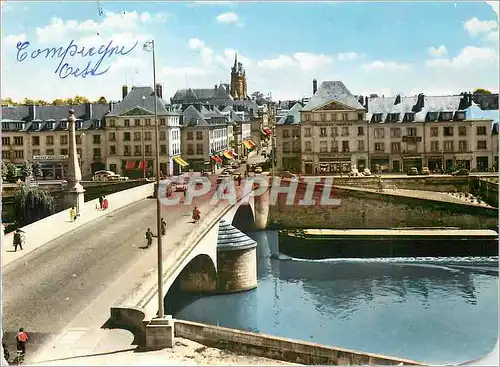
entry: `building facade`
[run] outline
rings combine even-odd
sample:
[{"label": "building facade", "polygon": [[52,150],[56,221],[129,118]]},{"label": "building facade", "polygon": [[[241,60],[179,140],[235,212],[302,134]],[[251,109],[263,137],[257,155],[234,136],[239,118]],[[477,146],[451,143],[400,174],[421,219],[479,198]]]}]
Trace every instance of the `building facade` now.
[{"label": "building facade", "polygon": [[[471,93],[449,96],[426,96],[422,94],[412,97],[354,97],[340,81],[322,83],[318,90],[313,86],[313,95],[309,101],[300,111],[297,104],[282,116],[277,125],[277,164],[279,168],[293,170],[298,160],[302,162],[299,172],[310,174],[347,172],[354,168],[360,169],[369,168],[374,172],[406,173],[413,167],[447,171],[465,168],[474,171],[486,171],[498,168],[498,138],[491,125],[499,119],[498,110],[484,110],[474,102]],[[297,146],[300,140],[300,152]]]},{"label": "building facade", "polygon": [[349,172],[354,166],[361,169],[367,166],[368,158],[368,144],[367,136],[368,125],[366,121],[366,109],[349,91],[340,80],[322,83],[316,92],[300,112],[301,116],[301,127],[302,172],[311,174],[324,173],[334,173]]},{"label": "building facade", "polygon": [[171,175],[180,172],[182,168],[187,165],[181,156],[180,114],[175,111],[167,110],[165,102],[161,97],[162,93],[161,85],[156,85],[156,92],[150,87],[132,87],[129,94],[127,87],[123,87],[123,98],[105,117],[106,133],[106,169],[131,177],[151,176],[156,174],[156,165],[154,164],[156,155],[155,132],[155,102],[157,111],[159,130],[159,144],[160,170],[162,174]]},{"label": "building facade", "polygon": [[230,154],[228,144],[228,120],[216,107],[210,111],[200,105],[190,105],[184,111],[182,117],[182,145],[181,149],[189,165],[189,169],[196,171],[213,171],[218,167],[222,166],[224,159],[230,159]]},{"label": "building facade", "polygon": [[67,172],[69,141],[68,122],[69,110],[73,109],[77,118],[76,123],[77,151],[83,178],[88,179],[92,178],[92,173],[100,169],[105,169],[104,157],[105,153],[104,115],[109,111],[110,106],[106,104],[87,103],[82,105],[70,106],[2,106],[2,161],[6,163],[12,163],[20,168],[24,161],[32,162],[37,161],[41,164],[43,177],[47,179],[65,178]]}]

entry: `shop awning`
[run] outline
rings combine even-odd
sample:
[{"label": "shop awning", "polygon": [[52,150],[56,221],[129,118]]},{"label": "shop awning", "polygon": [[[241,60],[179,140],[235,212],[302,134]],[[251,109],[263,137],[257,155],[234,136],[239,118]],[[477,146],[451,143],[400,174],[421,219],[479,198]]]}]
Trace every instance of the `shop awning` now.
[{"label": "shop awning", "polygon": [[212,159],[216,162],[218,163],[222,163],[222,159],[218,156],[212,156],[211,159]]},{"label": "shop awning", "polygon": [[136,168],[136,165],[137,161],[135,160],[129,160],[126,162],[125,169],[128,170],[132,170]]},{"label": "shop awning", "polygon": [[248,149],[252,149],[252,145],[249,143],[250,142],[246,140],[243,142],[244,146]]},{"label": "shop awning", "polygon": [[178,156],[179,157],[173,157],[173,160],[181,166],[184,167],[188,165],[188,163],[182,159],[182,158]]},{"label": "shop awning", "polygon": [[231,153],[233,157],[238,157],[239,155],[233,150],[231,150]]},{"label": "shop awning", "polygon": [[234,158],[231,152],[229,151],[224,151],[223,154],[227,159],[232,159]]},{"label": "shop awning", "polygon": [[263,129],[266,135],[267,134],[269,136],[273,135],[272,134],[272,130],[268,128],[265,128]]}]

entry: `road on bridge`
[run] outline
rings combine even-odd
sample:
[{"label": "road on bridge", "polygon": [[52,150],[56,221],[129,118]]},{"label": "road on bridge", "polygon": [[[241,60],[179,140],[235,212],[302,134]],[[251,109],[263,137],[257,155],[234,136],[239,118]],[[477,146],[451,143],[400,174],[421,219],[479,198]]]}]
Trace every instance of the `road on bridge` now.
[{"label": "road on bridge", "polygon": [[[53,337],[58,334],[95,300],[108,294],[113,283],[119,278],[148,252],[156,252],[156,244],[147,250],[139,248],[145,245],[145,231],[149,226],[155,234],[156,222],[156,200],[147,199],[113,212],[79,228],[50,242],[4,267],[3,272],[3,325],[4,339],[11,351],[15,350],[15,335],[18,328],[23,327],[31,336],[28,346],[28,358]],[[212,189],[206,195],[194,199],[190,206],[180,204],[163,208],[162,215],[167,223],[167,233],[164,242],[164,254],[169,252],[170,240],[179,228],[190,230],[186,225],[191,222],[192,209],[195,204],[201,208],[202,215],[208,212],[216,185],[212,185]],[[154,255],[146,268],[151,269],[157,268]],[[94,311],[101,314],[109,314],[109,308]],[[215,182],[216,176],[211,176],[211,181]],[[116,301],[110,298],[109,305]]]}]

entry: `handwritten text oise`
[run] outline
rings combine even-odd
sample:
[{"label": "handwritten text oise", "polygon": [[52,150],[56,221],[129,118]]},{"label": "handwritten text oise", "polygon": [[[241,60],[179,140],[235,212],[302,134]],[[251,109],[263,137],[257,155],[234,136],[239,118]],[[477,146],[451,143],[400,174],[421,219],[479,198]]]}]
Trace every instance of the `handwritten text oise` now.
[{"label": "handwritten text oise", "polygon": [[[106,67],[101,65],[106,57],[109,59],[114,55],[118,56],[123,56],[128,54],[134,50],[138,43],[138,41],[126,51],[125,46],[113,46],[112,40],[106,45],[103,44],[97,47],[86,48],[77,44],[72,39],[67,46],[54,47],[49,48],[29,50],[30,42],[26,41],[17,43],[17,61],[22,62],[26,60],[33,60],[43,56],[46,59],[60,59],[59,63],[54,72],[62,79],[72,76],[76,78],[85,78],[88,76],[95,76],[102,75],[110,70],[111,66]],[[77,58],[83,60],[84,66],[74,66],[78,62]]]}]

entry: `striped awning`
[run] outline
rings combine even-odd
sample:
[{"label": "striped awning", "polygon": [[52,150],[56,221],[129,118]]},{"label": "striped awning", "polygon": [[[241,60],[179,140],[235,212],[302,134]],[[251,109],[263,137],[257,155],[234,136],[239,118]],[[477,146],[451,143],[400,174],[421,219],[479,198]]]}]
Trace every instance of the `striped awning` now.
[{"label": "striped awning", "polygon": [[125,169],[128,170],[132,170],[136,168],[137,161],[135,160],[128,160],[126,163]]},{"label": "striped awning", "polygon": [[228,159],[232,159],[234,158],[231,152],[229,151],[224,151],[223,153],[224,157],[226,157]]},{"label": "striped awning", "polygon": [[219,156],[215,155],[216,156],[212,156],[211,159],[212,159],[216,162],[218,163],[222,163],[222,160]]},{"label": "striped awning", "polygon": [[248,149],[253,149],[255,147],[255,143],[250,139],[243,141],[244,146]]},{"label": "striped awning", "polygon": [[272,130],[268,128],[265,128],[263,129],[266,135],[267,134],[269,136],[273,135],[272,134]]},{"label": "striped awning", "polygon": [[180,156],[176,156],[178,157],[173,157],[173,160],[178,164],[183,167],[187,166],[188,164],[187,162],[183,160]]}]

